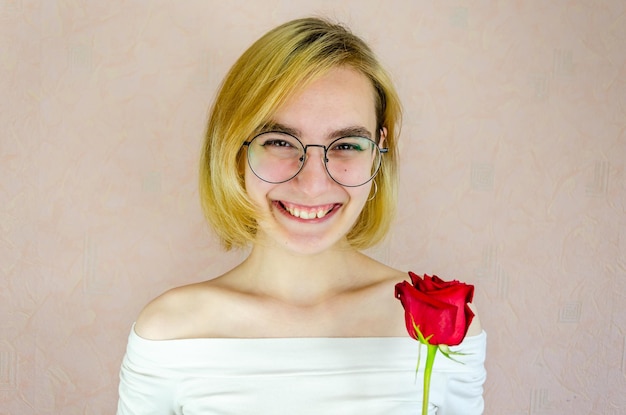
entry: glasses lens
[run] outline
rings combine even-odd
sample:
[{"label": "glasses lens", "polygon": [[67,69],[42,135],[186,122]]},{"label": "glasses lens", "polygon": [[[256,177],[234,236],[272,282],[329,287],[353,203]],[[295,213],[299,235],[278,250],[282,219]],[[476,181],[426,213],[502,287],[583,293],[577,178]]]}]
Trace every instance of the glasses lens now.
[{"label": "glasses lens", "polygon": [[328,146],[326,166],[329,174],[335,181],[344,186],[353,187],[362,185],[368,182],[377,174],[381,161],[381,154],[378,145],[370,139],[362,137],[345,137],[334,141]]},{"label": "glasses lens", "polygon": [[295,176],[300,170],[304,159],[304,150],[301,143],[294,137],[286,133],[274,132],[267,132],[258,135],[252,140],[248,146],[248,163],[254,174],[264,181],[272,183],[281,183],[289,180]]}]

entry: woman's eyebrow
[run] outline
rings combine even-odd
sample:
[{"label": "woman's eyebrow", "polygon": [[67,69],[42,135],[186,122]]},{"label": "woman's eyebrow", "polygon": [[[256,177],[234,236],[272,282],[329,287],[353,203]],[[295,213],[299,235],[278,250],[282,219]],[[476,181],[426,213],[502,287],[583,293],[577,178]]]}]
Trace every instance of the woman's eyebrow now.
[{"label": "woman's eyebrow", "polygon": [[[332,131],[327,137],[330,140],[345,137],[362,137],[372,139],[372,134],[366,127],[355,125]],[[300,130],[277,122],[268,122],[260,129],[260,133],[272,131],[286,133],[301,139],[303,138]]]},{"label": "woman's eyebrow", "polygon": [[294,128],[284,125],[280,123],[272,122],[268,122],[260,129],[260,133],[269,132],[277,132],[286,133],[299,138],[301,137],[300,131]]},{"label": "woman's eyebrow", "polygon": [[333,139],[345,137],[362,137],[372,139],[372,135],[370,131],[366,128],[362,126],[355,125],[337,130],[332,132],[329,138]]}]

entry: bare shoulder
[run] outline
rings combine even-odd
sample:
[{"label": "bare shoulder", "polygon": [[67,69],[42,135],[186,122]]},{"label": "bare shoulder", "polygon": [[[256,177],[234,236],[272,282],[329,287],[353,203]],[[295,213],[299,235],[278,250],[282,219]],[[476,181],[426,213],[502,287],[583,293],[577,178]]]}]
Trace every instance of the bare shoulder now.
[{"label": "bare shoulder", "polygon": [[479,335],[482,331],[483,330],[478,313],[476,307],[474,303],[470,303],[469,306],[471,308],[475,315],[468,329],[467,336],[474,336]]},{"label": "bare shoulder", "polygon": [[197,292],[199,288],[197,284],[179,287],[167,291],[154,299],[146,305],[139,315],[135,324],[135,330],[138,335],[145,338],[155,340],[169,339],[178,337],[176,332],[184,330],[184,327],[180,327],[181,323],[185,324],[186,316],[191,314],[196,306],[194,305]]},{"label": "bare shoulder", "polygon": [[[360,260],[358,265],[354,267],[356,271],[355,278],[360,281],[359,287],[348,296],[343,299],[342,303],[346,305],[345,321],[350,321],[351,314],[356,314],[365,319],[365,323],[355,321],[351,326],[360,328],[354,332],[350,332],[348,336],[396,337],[406,335],[406,330],[404,326],[404,316],[403,309],[400,303],[394,296],[395,286],[409,277],[406,273],[380,262],[373,258],[365,257]],[[360,310],[358,314],[354,310]]]},{"label": "bare shoulder", "polygon": [[220,290],[209,281],[178,287],[167,291],[154,299],[146,305],[139,315],[135,325],[135,330],[138,335],[146,339],[159,340],[184,338],[199,337],[205,328],[208,319],[215,314],[211,311],[216,308],[221,300]]},{"label": "bare shoulder", "polygon": [[364,281],[368,281],[369,283],[387,285],[394,285],[408,278],[408,274],[405,272],[394,268],[364,254],[360,254],[358,261],[359,265],[354,267],[359,275]]}]

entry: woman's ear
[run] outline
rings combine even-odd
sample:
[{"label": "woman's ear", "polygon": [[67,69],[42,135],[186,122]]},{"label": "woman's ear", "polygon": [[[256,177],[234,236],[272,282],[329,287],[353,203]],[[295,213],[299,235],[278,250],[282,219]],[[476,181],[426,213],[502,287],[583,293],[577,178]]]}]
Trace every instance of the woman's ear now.
[{"label": "woman's ear", "polygon": [[387,131],[386,127],[382,127],[380,130],[380,138],[378,143],[380,148],[385,148],[385,145],[384,145],[387,135]]}]

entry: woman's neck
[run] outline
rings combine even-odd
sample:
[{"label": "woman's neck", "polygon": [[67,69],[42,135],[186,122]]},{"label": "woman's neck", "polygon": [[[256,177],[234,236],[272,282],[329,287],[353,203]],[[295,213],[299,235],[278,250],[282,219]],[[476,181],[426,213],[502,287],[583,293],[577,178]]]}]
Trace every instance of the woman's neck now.
[{"label": "woman's neck", "polygon": [[248,258],[238,268],[238,279],[257,295],[263,295],[288,303],[304,305],[319,304],[330,298],[354,288],[358,284],[363,283],[359,268],[366,257],[346,243],[338,247],[313,254],[300,254],[275,247],[258,244],[254,246]]}]

